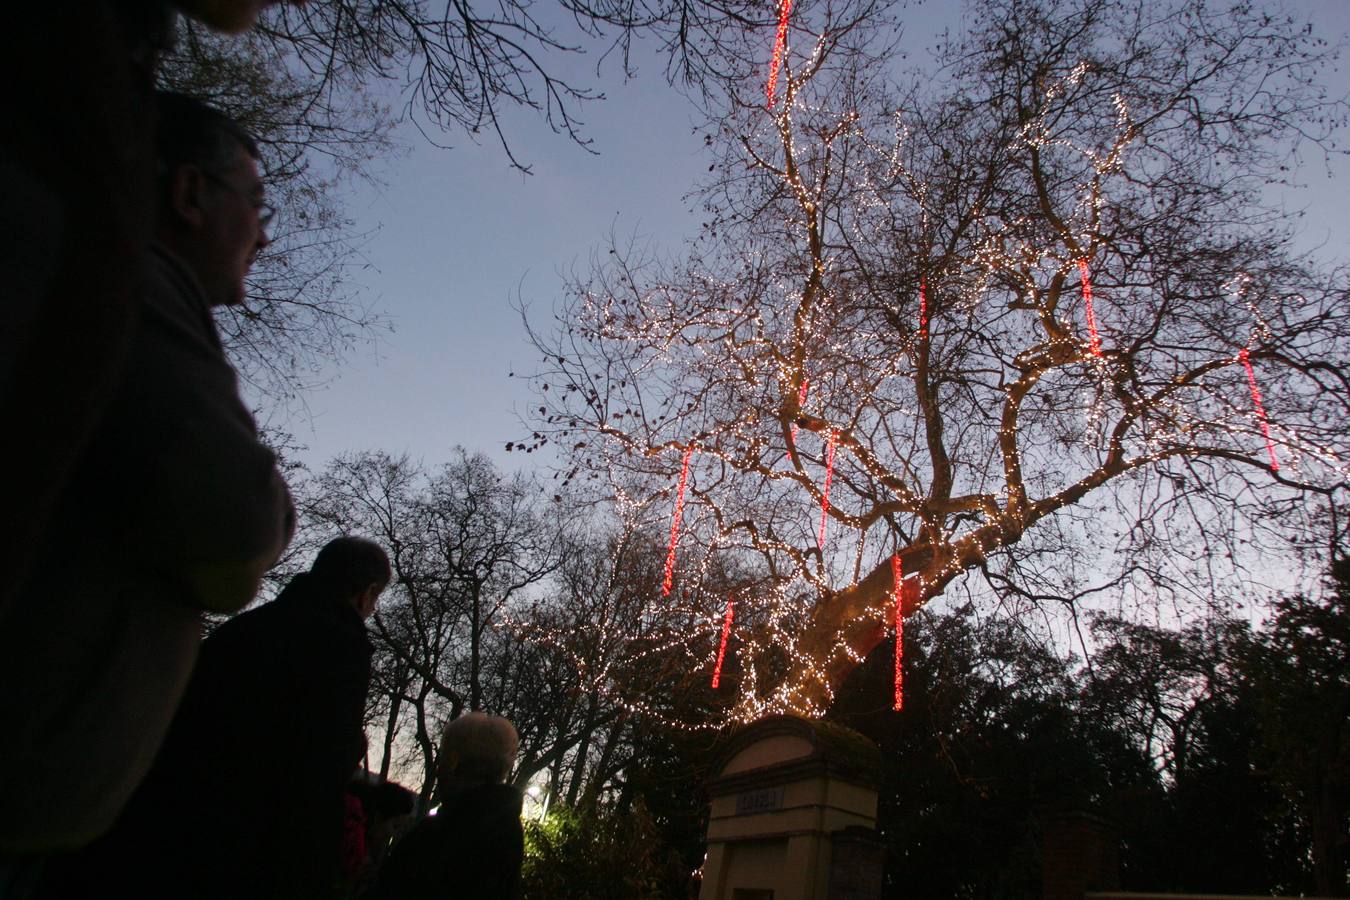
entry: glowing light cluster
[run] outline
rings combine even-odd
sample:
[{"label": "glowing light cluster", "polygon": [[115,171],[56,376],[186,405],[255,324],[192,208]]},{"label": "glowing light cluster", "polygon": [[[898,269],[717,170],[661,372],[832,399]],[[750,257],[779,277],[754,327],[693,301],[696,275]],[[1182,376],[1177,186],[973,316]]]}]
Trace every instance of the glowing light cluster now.
[{"label": "glowing light cluster", "polygon": [[666,559],[662,587],[662,597],[669,596],[673,585],[673,578],[682,512],[690,462],[693,450],[691,445],[685,452],[683,458],[671,528],[668,551]]},{"label": "glowing light cluster", "polygon": [[1274,443],[1271,437],[1267,416],[1264,406],[1262,395],[1257,382],[1253,365],[1250,360],[1249,348],[1243,347],[1239,354],[1239,358],[1245,369],[1254,406],[1264,437],[1273,472],[1279,471],[1279,462],[1277,457]]},{"label": "glowing light cluster", "polygon": [[789,18],[792,6],[792,0],[780,0],[778,14],[778,23],[766,87],[766,102],[767,108],[772,109],[776,102],[776,89],[778,77],[785,53]]},{"label": "glowing light cluster", "polygon": [[734,612],[734,597],[729,597],[723,621],[719,647],[711,683],[712,689],[717,689],[719,685],[728,642],[732,627]]}]

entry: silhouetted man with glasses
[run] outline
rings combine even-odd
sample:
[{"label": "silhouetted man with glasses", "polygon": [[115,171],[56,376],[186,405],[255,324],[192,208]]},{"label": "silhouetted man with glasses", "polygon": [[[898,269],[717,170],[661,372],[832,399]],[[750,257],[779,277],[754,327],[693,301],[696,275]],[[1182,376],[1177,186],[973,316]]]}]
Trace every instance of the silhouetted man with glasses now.
[{"label": "silhouetted man with glasses", "polygon": [[10,854],[40,854],[83,845],[108,829],[154,759],[197,657],[203,612],[234,613],[249,603],[291,537],[294,511],[274,454],[261,443],[252,417],[239,396],[236,375],[225,358],[210,308],[243,301],[247,270],[268,239],[254,140],[226,116],[186,96],[158,96],[156,235],[138,324],[120,382],[54,515],[30,583],[0,618],[0,710],[6,733],[0,777],[0,850]]}]

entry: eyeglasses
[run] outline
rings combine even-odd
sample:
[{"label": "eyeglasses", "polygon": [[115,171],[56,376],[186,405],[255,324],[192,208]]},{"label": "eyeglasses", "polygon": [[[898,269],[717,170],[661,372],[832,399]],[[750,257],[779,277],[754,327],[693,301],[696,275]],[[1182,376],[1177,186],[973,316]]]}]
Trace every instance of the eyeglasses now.
[{"label": "eyeglasses", "polygon": [[276,214],[276,209],[251,192],[243,190],[221,176],[206,169],[201,169],[202,173],[210,180],[219,186],[249,201],[257,213],[260,228],[270,237],[270,226]]}]

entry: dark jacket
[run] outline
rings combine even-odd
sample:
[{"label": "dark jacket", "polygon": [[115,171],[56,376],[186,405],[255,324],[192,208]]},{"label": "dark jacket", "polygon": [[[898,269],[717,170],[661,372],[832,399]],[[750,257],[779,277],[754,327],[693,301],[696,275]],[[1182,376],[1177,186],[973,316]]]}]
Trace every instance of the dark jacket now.
[{"label": "dark jacket", "polygon": [[372,649],[357,611],[307,573],[295,577],[275,601],[244,613],[220,626],[203,644],[199,663],[169,734],[149,776],[109,836],[73,859],[53,861],[61,887],[42,896],[81,896],[92,878],[105,893],[121,887],[155,896],[298,898],[325,896],[337,875],[345,783],[363,753],[363,717]]},{"label": "dark jacket", "polygon": [[77,847],[107,831],[153,762],[188,682],[200,643],[200,610],[234,613],[254,599],[261,574],[273,564],[288,540],[292,506],[274,454],[262,444],[223,352],[206,298],[189,268],[161,248],[150,256],[150,279],[137,333],[121,381],[49,524],[35,579],[24,587],[22,601],[0,609],[0,714],[6,732],[0,744],[0,848],[24,853]]},{"label": "dark jacket", "polygon": [[504,785],[487,785],[454,795],[441,805],[436,815],[427,817],[396,845],[381,870],[372,900],[431,900],[435,898],[473,898],[477,900],[515,900],[521,896],[521,866],[523,859],[523,831],[520,819],[522,796],[517,789]]}]

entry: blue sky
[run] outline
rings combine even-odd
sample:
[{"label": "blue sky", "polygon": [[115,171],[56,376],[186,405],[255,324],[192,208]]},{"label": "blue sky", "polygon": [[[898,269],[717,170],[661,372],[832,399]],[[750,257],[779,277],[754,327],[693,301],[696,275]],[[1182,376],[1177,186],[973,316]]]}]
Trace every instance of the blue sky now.
[{"label": "blue sky", "polygon": [[[500,147],[487,136],[477,145],[458,132],[439,138],[453,149],[434,148],[412,125],[401,126],[395,137],[408,151],[383,166],[383,186],[355,185],[345,203],[358,231],[378,229],[361,252],[367,267],[353,272],[361,295],[389,318],[396,330],[354,353],[330,373],[328,385],[307,395],[308,412],[278,423],[309,448],[300,458],[316,469],[339,452],[368,449],[406,452],[431,464],[447,459],[454,444],[483,451],[509,471],[526,461],[503,451],[504,444],[526,432],[516,415],[533,400],[523,378],[509,379],[508,372],[530,372],[536,361],[512,302],[519,297],[545,319],[569,268],[586,269],[591,252],[603,248],[610,233],[639,234],[674,256],[699,225],[685,197],[708,166],[693,107],[663,80],[660,61],[648,57],[635,80],[624,84],[615,65],[606,65],[595,79],[592,60],[562,60],[562,67],[605,92],[606,100],[584,106],[581,115],[597,156],[554,134],[529,111],[509,111],[505,124],[515,152],[535,173],[527,177],[512,169]],[[1289,208],[1310,207],[1304,232],[1310,244],[1326,243],[1327,254],[1345,259],[1344,211],[1350,208],[1350,166],[1340,164],[1341,177],[1329,179],[1319,157],[1300,173],[1308,187],[1287,197]],[[1290,7],[1308,15],[1333,44],[1350,34],[1350,0],[1301,0]],[[955,4],[928,4],[905,14],[912,46],[954,15]],[[1332,75],[1340,92],[1350,91],[1350,79],[1344,68]]]},{"label": "blue sky", "polygon": [[684,198],[707,163],[690,104],[666,85],[655,62],[626,85],[617,77],[600,80],[607,99],[584,106],[585,134],[593,140],[598,156],[555,134],[529,111],[511,111],[506,120],[513,151],[534,173],[527,176],[512,169],[502,148],[489,137],[476,145],[460,133],[446,136],[453,149],[434,148],[412,125],[400,127],[396,136],[409,152],[385,165],[383,186],[358,185],[346,203],[358,230],[378,229],[361,253],[369,267],[354,273],[362,295],[392,320],[395,331],[353,354],[332,375],[329,385],[307,396],[309,417],[292,420],[287,426],[310,451],[303,457],[313,466],[342,451],[375,448],[409,452],[430,462],[445,458],[454,444],[484,450],[508,468],[524,462],[503,452],[504,442],[522,436],[515,410],[530,400],[524,381],[508,379],[509,371],[529,372],[536,361],[513,303],[522,299],[546,316],[567,269],[586,267],[592,250],[602,246],[611,230],[642,235],[673,252],[697,225]]}]

